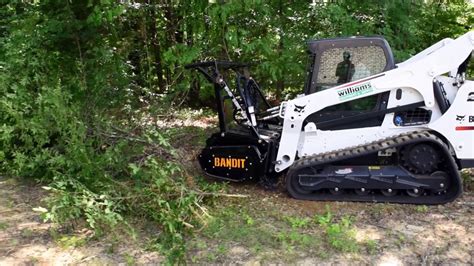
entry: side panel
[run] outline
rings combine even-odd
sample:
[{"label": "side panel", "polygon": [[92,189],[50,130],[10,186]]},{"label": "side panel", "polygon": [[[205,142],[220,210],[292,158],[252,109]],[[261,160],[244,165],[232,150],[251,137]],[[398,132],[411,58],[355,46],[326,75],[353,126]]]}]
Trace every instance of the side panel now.
[{"label": "side panel", "polygon": [[307,132],[303,133],[304,139],[300,141],[300,145],[298,148],[298,154],[301,156],[307,156],[315,154],[319,154],[361,145],[370,143],[405,133],[418,130],[421,128],[415,127],[405,127],[389,130],[384,130],[379,127],[371,127],[369,128],[352,129],[332,131],[324,131],[318,130],[311,132]]},{"label": "side panel", "polygon": [[474,81],[466,81],[462,87],[460,87],[455,99],[451,106],[442,117],[430,124],[429,127],[443,135],[451,144],[455,152],[458,159],[474,159]]}]

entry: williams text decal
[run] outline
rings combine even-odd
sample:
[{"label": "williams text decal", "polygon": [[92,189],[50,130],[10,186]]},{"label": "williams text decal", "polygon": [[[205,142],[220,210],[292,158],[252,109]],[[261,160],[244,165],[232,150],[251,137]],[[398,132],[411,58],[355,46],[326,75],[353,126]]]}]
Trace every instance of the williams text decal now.
[{"label": "williams text decal", "polygon": [[365,83],[355,85],[345,88],[337,90],[338,96],[341,101],[353,98],[369,93],[373,91],[373,88],[369,81]]}]

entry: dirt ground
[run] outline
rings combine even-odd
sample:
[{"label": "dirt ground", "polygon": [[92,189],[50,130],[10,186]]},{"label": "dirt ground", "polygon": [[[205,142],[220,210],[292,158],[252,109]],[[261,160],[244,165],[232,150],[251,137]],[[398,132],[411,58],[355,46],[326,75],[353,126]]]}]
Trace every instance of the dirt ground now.
[{"label": "dirt ground", "polygon": [[[303,217],[323,213],[329,207],[335,215],[342,214],[354,216],[354,226],[357,240],[373,240],[378,245],[370,252],[332,254],[328,257],[322,258],[298,253],[292,263],[300,265],[329,264],[354,264],[397,265],[420,264],[428,265],[437,264],[466,265],[474,263],[474,193],[466,192],[462,197],[450,204],[438,206],[415,206],[384,204],[350,203],[328,203],[297,201],[289,198],[281,191],[266,191],[254,184],[230,185],[230,192],[249,196],[246,201],[258,210],[271,209],[282,214]],[[30,183],[20,183],[12,179],[0,179],[0,265],[46,265],[79,264],[92,265],[135,264],[152,264],[159,263],[164,259],[155,252],[144,251],[143,247],[138,244],[142,240],[118,243],[113,249],[109,241],[88,240],[86,244],[80,244],[81,236],[87,236],[88,232],[83,230],[63,233],[56,232],[52,224],[42,222],[38,213],[32,209],[38,207],[45,192],[38,185]],[[283,261],[272,261],[271,251],[266,252],[265,248],[257,254],[251,252],[244,246],[237,243],[212,263],[232,263],[246,265],[257,265]],[[189,263],[205,264],[210,261],[189,261]],[[211,244],[202,249],[212,248]]]},{"label": "dirt ground", "polygon": [[116,244],[109,236],[105,236],[103,241],[92,240],[86,241],[93,232],[79,227],[74,230],[70,229],[66,231],[56,228],[52,223],[43,223],[39,213],[32,209],[42,205],[41,200],[45,195],[45,191],[37,184],[25,181],[18,181],[14,179],[5,179],[0,176],[0,265],[57,265],[74,264],[97,265],[136,264],[143,264],[158,263],[164,259],[155,252],[145,252],[137,242],[128,242],[124,244]]},{"label": "dirt ground", "polygon": [[[299,265],[340,264],[345,265],[352,264],[389,265],[410,265],[414,264],[431,265],[474,265],[474,229],[472,225],[474,221],[474,192],[465,192],[459,199],[452,203],[438,206],[421,206],[390,204],[356,203],[334,202],[319,202],[297,201],[290,198],[283,192],[274,193],[257,191],[253,188],[247,187],[249,194],[254,195],[252,201],[262,206],[262,202],[269,207],[278,209],[283,215],[287,214],[303,217],[311,217],[317,214],[323,214],[329,207],[335,216],[348,215],[353,217],[356,234],[356,240],[360,242],[370,240],[377,244],[371,252],[362,251],[358,253],[333,254],[328,258],[299,256],[295,263]],[[258,261],[258,256],[240,262],[247,262]],[[236,188],[234,192],[243,192],[244,188]]]}]

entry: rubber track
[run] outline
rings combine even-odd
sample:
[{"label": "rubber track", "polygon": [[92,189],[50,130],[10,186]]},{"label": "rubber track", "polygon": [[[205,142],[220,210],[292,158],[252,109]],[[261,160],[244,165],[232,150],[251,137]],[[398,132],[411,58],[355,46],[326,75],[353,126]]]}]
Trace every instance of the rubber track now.
[{"label": "rubber track", "polygon": [[[427,131],[416,131],[381,140],[365,145],[358,146],[328,153],[301,158],[294,163],[289,170],[286,176],[286,181],[287,189],[291,196],[297,199],[323,201],[353,201],[376,202],[398,203],[411,204],[424,204],[428,205],[449,203],[462,194],[462,184],[460,175],[455,160],[451,155],[446,145],[441,139]],[[437,145],[444,154],[444,158],[449,168],[445,170],[451,178],[447,192],[440,195],[423,195],[419,197],[411,197],[407,195],[398,195],[389,197],[379,194],[373,194],[361,196],[354,193],[347,193],[340,195],[335,195],[328,193],[318,193],[302,194],[295,191],[292,187],[291,178],[298,178],[297,174],[299,170],[307,167],[313,167],[336,162],[370,154],[389,148],[399,147],[404,145],[408,145],[422,142],[429,142]]]}]

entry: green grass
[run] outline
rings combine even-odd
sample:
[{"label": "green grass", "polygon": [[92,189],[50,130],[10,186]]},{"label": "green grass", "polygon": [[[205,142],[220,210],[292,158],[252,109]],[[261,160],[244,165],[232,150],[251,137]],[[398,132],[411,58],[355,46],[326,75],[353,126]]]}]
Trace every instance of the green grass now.
[{"label": "green grass", "polygon": [[423,213],[429,212],[427,211],[429,210],[428,206],[424,205],[419,205],[415,207],[416,212]]},{"label": "green grass", "polygon": [[29,238],[33,236],[34,235],[34,231],[28,228],[26,228],[21,231],[21,236],[27,238]]},{"label": "green grass", "polygon": [[394,231],[389,231],[389,233],[388,234],[391,239],[394,239],[394,245],[400,248],[407,243],[407,241],[406,237],[402,232]]},{"label": "green grass", "polygon": [[4,222],[0,222],[0,231],[2,231],[6,230],[9,226],[8,224]]},{"label": "green grass", "polygon": [[296,228],[304,228],[309,226],[311,221],[311,219],[307,217],[303,218],[297,217],[293,217],[289,216],[284,218],[286,218],[286,219],[289,223],[291,227],[291,228],[295,229]]},{"label": "green grass", "polygon": [[376,240],[368,239],[370,240],[366,240],[364,243],[368,253],[371,255],[372,255],[376,254],[377,250],[377,248],[378,244]]},{"label": "green grass", "polygon": [[127,266],[135,265],[137,264],[134,257],[131,255],[127,253],[125,253],[124,256],[125,261]]},{"label": "green grass", "polygon": [[237,246],[244,248],[249,252],[251,256],[258,257],[262,260],[266,258],[271,261],[282,261],[286,263],[294,263],[302,254],[323,259],[335,253],[356,253],[363,249],[370,253],[375,252],[378,244],[374,241],[358,243],[355,238],[355,230],[352,224],[352,218],[344,216],[340,218],[335,218],[330,211],[323,215],[317,215],[313,217],[280,215],[276,214],[274,210],[266,210],[258,208],[252,209],[246,201],[242,200],[238,205],[235,201],[230,204],[222,204],[209,212],[213,214],[206,226],[188,242],[189,260],[193,263],[215,263],[224,262],[230,249]]},{"label": "green grass", "polygon": [[324,230],[326,237],[328,243],[330,247],[337,251],[342,252],[355,252],[359,251],[359,245],[355,238],[355,229],[352,228],[352,221],[350,217],[344,216],[338,221],[335,220],[329,209],[325,215],[319,215],[315,216],[315,220]]},{"label": "green grass", "polygon": [[51,237],[57,245],[64,249],[73,248],[84,246],[87,242],[87,238],[85,237],[73,235],[61,234],[54,228],[49,229],[49,233]]}]

